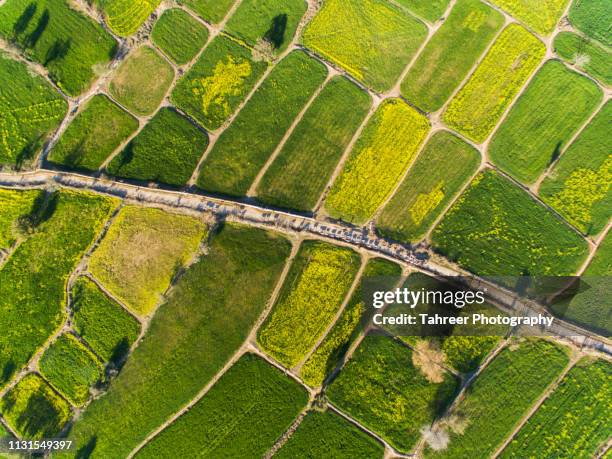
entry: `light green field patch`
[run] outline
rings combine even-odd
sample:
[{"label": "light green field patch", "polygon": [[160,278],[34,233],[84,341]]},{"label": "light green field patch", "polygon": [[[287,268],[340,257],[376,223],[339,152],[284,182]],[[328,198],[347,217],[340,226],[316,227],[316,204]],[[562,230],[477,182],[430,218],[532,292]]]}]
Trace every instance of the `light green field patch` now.
[{"label": "light green field patch", "polygon": [[480,162],[480,154],[472,147],[447,131],[443,131],[433,135],[413,165],[396,193],[385,207],[376,224],[377,229],[386,237],[407,242],[415,242],[422,238],[447,205],[456,195],[461,187],[475,172]]},{"label": "light green field patch", "polygon": [[358,224],[363,224],[373,216],[375,212],[391,193],[412,161],[429,130],[430,126],[426,118],[414,109],[398,99],[387,99],[378,109],[368,123],[353,149],[342,171],[334,183],[325,203],[325,209],[330,216]]},{"label": "light green field patch", "polygon": [[157,7],[161,0],[103,0],[103,9],[106,21],[110,29],[118,35],[125,37],[134,34]]},{"label": "light green field patch", "polygon": [[610,121],[612,117],[612,103],[608,102],[582,132],[563,155],[543,182],[539,192],[543,199],[559,212],[571,223],[583,232],[590,235],[598,234],[605,226],[610,217],[610,210],[612,203],[612,194],[610,186],[612,182],[612,155],[610,151]]},{"label": "light green field patch", "polygon": [[533,183],[541,174],[558,156],[560,152],[596,108],[603,95],[601,89],[591,80],[566,68],[560,61],[550,60],[541,68],[512,108],[501,126],[496,132],[489,146],[489,155],[494,163],[524,183]]},{"label": "light green field patch", "polygon": [[560,57],[579,68],[608,86],[612,86],[612,52],[597,42],[590,39],[571,32],[562,32],[555,36],[554,45],[554,50]]},{"label": "light green field patch", "polygon": [[0,189],[0,249],[9,249],[21,235],[20,224],[21,219],[31,214],[35,209],[35,202],[40,195],[40,191],[17,191],[4,189]]},{"label": "light green field patch", "polygon": [[319,242],[307,241],[302,246],[293,264],[273,309],[258,333],[258,341],[263,349],[284,365],[291,367],[299,363],[324,332],[340,307],[352,283],[360,264],[360,258],[354,251]]},{"label": "light green field patch", "polygon": [[166,55],[177,64],[182,65],[191,61],[205,44],[208,38],[208,29],[189,14],[182,10],[177,8],[166,10],[156,23],[152,31],[151,36],[153,41],[162,51]]},{"label": "light green field patch", "polygon": [[426,1],[418,0],[397,0],[397,3],[406,7],[420,17],[431,22],[434,22],[442,16],[446,9],[449,3],[449,0],[430,0]]},{"label": "light green field patch", "polygon": [[105,237],[91,258],[89,268],[96,278],[119,299],[138,315],[145,316],[152,312],[176,273],[194,254],[205,232],[205,224],[191,217],[165,212],[159,209],[128,206],[122,209],[109,229]]},{"label": "light green field patch", "polygon": [[493,3],[497,5],[538,33],[545,36],[551,33],[555,27],[570,0],[492,0]]},{"label": "light green field patch", "polygon": [[510,24],[501,34],[468,81],[451,101],[443,116],[445,122],[469,138],[477,142],[483,142],[493,129],[508,106],[519,92],[521,87],[533,72],[545,54],[544,44],[518,24]]},{"label": "light green field patch", "polygon": [[236,0],[178,0],[178,3],[184,5],[204,19],[213,23],[220,23]]},{"label": "light green field patch", "polygon": [[500,13],[477,0],[459,0],[448,17],[427,44],[402,82],[401,91],[403,96],[425,111],[432,112],[439,109],[465,77],[503,23],[503,17]]},{"label": "light green field patch", "polygon": [[379,91],[387,90],[393,85],[410,59],[426,36],[426,28],[424,24],[416,20],[407,12],[383,0],[327,0],[319,12],[307,27],[303,35],[303,41],[306,46],[324,57],[346,69],[352,76]]},{"label": "light green field patch", "polygon": [[610,26],[610,19],[612,16],[612,3],[607,0],[575,0],[570,9],[568,16],[571,23],[580,30],[591,37],[599,41],[608,47],[612,47],[612,32]]}]

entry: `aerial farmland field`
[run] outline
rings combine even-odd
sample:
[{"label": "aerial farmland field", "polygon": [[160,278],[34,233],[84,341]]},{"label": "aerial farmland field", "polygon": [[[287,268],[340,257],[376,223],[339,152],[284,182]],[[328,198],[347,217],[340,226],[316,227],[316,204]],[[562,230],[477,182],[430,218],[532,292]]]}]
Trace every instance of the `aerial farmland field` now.
[{"label": "aerial farmland field", "polygon": [[62,459],[191,458],[288,458],[611,459],[612,276],[612,1],[593,0],[0,0],[0,459],[46,457]]}]

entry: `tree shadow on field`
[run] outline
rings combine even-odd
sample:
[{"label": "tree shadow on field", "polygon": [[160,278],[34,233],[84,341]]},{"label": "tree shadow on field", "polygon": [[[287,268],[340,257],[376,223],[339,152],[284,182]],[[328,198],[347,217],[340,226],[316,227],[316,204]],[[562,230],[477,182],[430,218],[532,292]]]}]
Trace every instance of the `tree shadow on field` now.
[{"label": "tree shadow on field", "polygon": [[36,27],[26,38],[23,45],[27,48],[34,48],[42,35],[46,29],[49,23],[50,19],[50,14],[48,9],[45,9],[43,13],[40,18]]},{"label": "tree shadow on field", "polygon": [[64,160],[64,165],[71,167],[78,167],[81,163],[85,154],[84,141],[80,141],[78,144],[69,151]]},{"label": "tree shadow on field", "polygon": [[59,422],[59,416],[57,411],[53,404],[43,394],[37,393],[33,393],[28,400],[26,408],[19,416],[16,422],[17,425],[26,438],[36,438],[41,436],[54,435],[58,433],[60,429]]},{"label": "tree shadow on field", "polygon": [[47,66],[50,62],[62,59],[67,55],[70,48],[72,40],[70,38],[65,40],[57,39],[53,44],[47,51],[45,60],[43,65]]},{"label": "tree shadow on field", "polygon": [[1,377],[0,382],[6,382],[12,377],[16,370],[16,365],[14,361],[10,360],[5,363],[3,368]]},{"label": "tree shadow on field", "polygon": [[86,459],[90,458],[97,445],[97,436],[95,435],[89,439],[87,443],[77,450],[75,456],[76,459]]},{"label": "tree shadow on field", "polygon": [[134,147],[133,142],[130,142],[119,155],[117,168],[116,169],[117,172],[121,170],[123,167],[128,165],[134,158]]},{"label": "tree shadow on field", "polygon": [[556,145],[551,155],[551,157],[549,161],[548,166],[552,165],[559,157],[561,153],[562,142],[560,140]]},{"label": "tree shadow on field", "polygon": [[113,349],[109,362],[115,367],[118,372],[126,362],[128,353],[130,349],[130,344],[127,337],[123,337],[117,344]]},{"label": "tree shadow on field", "polygon": [[285,33],[287,25],[288,19],[287,14],[282,13],[278,15],[273,18],[271,26],[265,34],[264,39],[271,43],[274,47],[276,49],[280,48],[284,41],[285,37]]},{"label": "tree shadow on field", "polygon": [[25,9],[13,26],[13,30],[14,38],[17,39],[19,35],[25,31],[30,23],[37,9],[37,5],[32,2]]}]

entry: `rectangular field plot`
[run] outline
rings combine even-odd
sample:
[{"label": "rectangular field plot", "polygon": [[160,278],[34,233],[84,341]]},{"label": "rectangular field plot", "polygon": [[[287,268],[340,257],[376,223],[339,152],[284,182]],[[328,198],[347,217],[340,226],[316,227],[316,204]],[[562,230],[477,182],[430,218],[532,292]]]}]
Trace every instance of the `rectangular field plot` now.
[{"label": "rectangular field plot", "polygon": [[313,387],[321,386],[329,375],[344,357],[351,343],[362,330],[361,321],[362,315],[365,311],[365,304],[363,300],[363,280],[370,277],[388,276],[390,280],[389,289],[394,287],[393,283],[401,274],[401,266],[386,260],[377,258],[368,260],[359,283],[342,313],[327,335],[301,368],[300,375],[306,384]]},{"label": "rectangular field plot", "polygon": [[539,0],[535,1],[527,0],[492,0],[492,2],[500,7],[517,19],[521,21],[537,33],[544,36],[548,35],[552,32],[568,4],[569,0]]},{"label": "rectangular field plot", "polygon": [[81,445],[94,445],[93,457],[125,457],[156,428],[193,398],[211,379],[240,347],[263,310],[279,278],[290,251],[290,243],[277,234],[251,228],[226,224],[213,238],[207,254],[190,266],[171,291],[168,300],[156,313],[143,340],[134,351],[106,394],[93,402],[72,429],[69,438]]},{"label": "rectangular field plot", "polygon": [[612,417],[612,406],[610,402],[612,395],[612,363],[602,360],[593,361],[587,357],[574,366],[563,379],[559,385],[521,429],[501,454],[499,458],[550,457],[569,457],[577,459],[585,459],[596,457],[597,450],[608,441],[612,435],[612,427],[609,422]]},{"label": "rectangular field plot", "polygon": [[68,105],[62,97],[42,77],[33,75],[25,65],[9,58],[0,51],[0,86],[2,90],[0,97],[0,130],[1,134],[0,151],[0,167],[7,166],[14,168],[19,168],[30,164],[41,147],[50,135],[60,124],[67,112]]},{"label": "rectangular field plot", "polygon": [[135,33],[160,3],[161,0],[100,0],[104,14],[106,22],[111,30],[118,35],[126,37]]},{"label": "rectangular field plot", "polygon": [[178,65],[186,64],[194,58],[198,52],[205,44],[208,38],[208,29],[186,12],[177,8],[173,8],[165,11],[155,24],[151,34],[152,40],[162,51],[166,55]]},{"label": "rectangular field plot", "polygon": [[431,424],[444,410],[450,403],[458,387],[458,380],[446,373],[440,382],[430,382],[413,363],[413,350],[387,336],[367,336],[329,388],[328,395],[331,402],[366,427],[377,433],[399,451],[407,453],[413,450],[420,436],[420,430],[423,426]]},{"label": "rectangular field plot", "polygon": [[370,96],[344,77],[337,77],[328,83],[310,107],[262,179],[257,188],[257,197],[264,202],[280,207],[309,211],[313,210],[331,177],[336,166],[352,137],[366,114],[371,103]]},{"label": "rectangular field plot", "polygon": [[226,31],[253,46],[261,46],[262,42],[267,42],[274,51],[281,51],[287,48],[295,33],[299,23],[307,8],[306,0],[242,0],[234,13],[226,24]]},{"label": "rectangular field plot", "polygon": [[91,386],[102,380],[104,376],[103,366],[91,352],[72,334],[67,333],[62,335],[46,349],[39,362],[39,366],[42,376],[57,390],[76,406],[82,405],[89,399]]},{"label": "rectangular field plot", "polygon": [[222,21],[225,16],[229,11],[235,0],[178,0],[178,3],[185,6],[202,18],[212,23],[218,23]]},{"label": "rectangular field plot", "polygon": [[121,307],[109,298],[88,278],[82,277],[75,284],[72,291],[73,301],[71,307],[74,312],[73,321],[74,329],[91,347],[105,361],[117,364],[122,360],[138,337],[140,332],[139,322]]},{"label": "rectangular field plot", "polygon": [[209,130],[218,129],[235,111],[259,79],[265,70],[267,65],[264,61],[254,62],[251,56],[251,51],[223,35],[219,35],[212,41],[192,68],[178,80],[177,84],[171,95],[171,99],[178,107],[191,116]]},{"label": "rectangular field plot", "polygon": [[409,9],[421,18],[431,22],[434,22],[442,16],[448,5],[450,0],[430,0],[426,1],[416,0],[397,0],[397,3]]},{"label": "rectangular field plot", "polygon": [[461,187],[476,171],[480,163],[480,154],[473,147],[446,131],[442,131],[433,135],[409,171],[398,190],[386,206],[375,224],[381,235],[405,242],[415,242],[423,238],[430,227],[455,196]]},{"label": "rectangular field plot", "polygon": [[96,95],[84,104],[82,109],[64,132],[57,144],[53,148],[47,159],[54,163],[68,167],[94,171],[98,169],[109,155],[133,132],[138,128],[138,120],[119,107],[104,95]]},{"label": "rectangular field plot", "polygon": [[369,220],[393,191],[412,161],[426,136],[430,127],[428,120],[414,109],[399,99],[388,99],[382,103],[361,134],[340,174],[336,179],[324,204],[325,210],[331,217],[345,220],[355,224],[362,224]]},{"label": "rectangular field plot", "polygon": [[227,130],[223,132],[205,160],[198,181],[198,186],[204,190],[231,195],[244,195],[260,170],[273,152],[294,119],[324,80],[326,75],[326,67],[301,51],[295,51],[282,60],[274,69],[234,120]]},{"label": "rectangular field plot", "polygon": [[208,144],[208,138],[206,133],[172,108],[163,107],[143,129],[110,163],[107,168],[108,172],[112,175],[146,181],[154,181],[176,186],[185,185],[189,180]]},{"label": "rectangular field plot", "polygon": [[76,96],[89,87],[99,72],[114,56],[118,43],[99,25],[72,8],[67,0],[7,0],[0,9],[0,36],[10,42],[14,42],[23,48],[28,57],[46,67],[52,80],[63,90],[70,95]]},{"label": "rectangular field plot", "polygon": [[612,191],[610,187],[612,180],[612,155],[610,151],[610,121],[612,117],[612,103],[608,102],[601,110],[562,156],[549,174],[542,183],[539,193],[543,199],[581,231],[589,235],[599,234],[609,220],[612,203]]},{"label": "rectangular field plot", "polygon": [[292,367],[298,364],[326,330],[340,307],[355,277],[360,265],[360,258],[357,253],[349,249],[337,247],[326,243],[311,241],[306,241],[302,245],[292,265],[273,309],[258,333],[257,338],[263,349],[284,365]]},{"label": "rectangular field plot", "polygon": [[327,457],[353,459],[363,459],[382,458],[384,454],[384,449],[383,445],[339,415],[328,409],[326,412],[310,411],[290,438],[274,456],[279,459],[307,458],[320,458]]},{"label": "rectangular field plot", "polygon": [[27,216],[32,214],[35,209],[36,198],[40,199],[40,191],[36,190],[26,191],[17,191],[0,189],[0,249],[9,249],[20,237],[24,236],[22,233],[23,229],[21,224]]},{"label": "rectangular field plot", "polygon": [[561,276],[574,274],[588,253],[586,241],[551,212],[531,198],[527,193],[493,170],[488,170],[477,176],[448,212],[432,233],[432,242],[436,250],[473,272],[482,275],[524,276],[529,275]]},{"label": "rectangular field plot", "polygon": [[490,457],[513,430],[532,406],[561,372],[567,364],[569,360],[565,350],[545,340],[526,340],[504,348],[480,374],[474,381],[465,396],[441,422],[439,427],[450,439],[445,448],[436,450],[426,447],[424,456],[430,458]]},{"label": "rectangular field plot", "polygon": [[129,206],[122,209],[91,258],[89,264],[89,269],[104,286],[136,314],[144,316],[152,312],[178,270],[193,257],[206,230],[203,223],[191,217],[165,212],[158,209]]},{"label": "rectangular field plot", "polygon": [[31,213],[21,221],[21,227],[27,236],[3,265],[0,271],[0,348],[1,386],[32,357],[35,352],[61,324],[64,319],[65,295],[65,285],[70,275],[87,249],[101,230],[117,201],[97,195],[67,191],[40,194]]},{"label": "rectangular field plot", "polygon": [[568,15],[571,24],[589,36],[599,41],[608,47],[612,47],[612,35],[610,32],[610,17],[612,17],[612,4],[606,0],[577,0],[573,2]]},{"label": "rectangular field plot", "polygon": [[0,407],[3,417],[10,426],[20,437],[34,440],[49,438],[55,438],[71,417],[71,409],[69,403],[55,393],[51,387],[39,376],[34,373],[29,373],[4,395],[0,402]]},{"label": "rectangular field plot", "polygon": [[354,77],[377,91],[384,91],[391,88],[428,33],[425,25],[405,11],[384,0],[327,0],[321,9],[304,31],[303,42],[306,46],[330,61],[342,67]]},{"label": "rectangular field plot", "polygon": [[554,49],[555,53],[565,60],[597,79],[604,84],[608,86],[612,86],[612,53],[598,43],[574,33],[570,32],[562,32],[555,36],[554,45]]},{"label": "rectangular field plot", "polygon": [[602,97],[602,92],[592,80],[568,70],[560,61],[550,60],[538,72],[510,111],[503,123],[493,136],[489,148],[489,155],[494,163],[524,183],[533,183],[551,162],[556,159],[567,142],[578,130],[596,108]]},{"label": "rectangular field plot", "polygon": [[109,84],[109,93],[118,102],[136,115],[144,116],[152,114],[161,103],[174,78],[174,71],[171,65],[154,49],[146,45],[138,48],[129,55],[121,64],[115,72],[113,78]]},{"label": "rectangular field plot", "polygon": [[502,33],[467,82],[451,101],[444,114],[444,121],[467,137],[479,143],[486,139],[508,106],[519,92],[521,87],[533,72],[544,55],[545,49],[544,44],[519,25],[510,24]]},{"label": "rectangular field plot", "polygon": [[306,391],[297,383],[277,369],[253,354],[246,354],[228,370],[203,398],[186,413],[155,437],[136,457],[140,459],[166,457],[258,457],[262,457],[274,444],[277,439],[291,424],[297,415],[306,404],[308,399]]},{"label": "rectangular field plot", "polygon": [[429,112],[438,111],[462,81],[503,24],[503,17],[500,13],[477,0],[460,0],[453,8],[449,16],[428,43],[411,68],[402,83],[401,88],[402,95],[423,110]]}]

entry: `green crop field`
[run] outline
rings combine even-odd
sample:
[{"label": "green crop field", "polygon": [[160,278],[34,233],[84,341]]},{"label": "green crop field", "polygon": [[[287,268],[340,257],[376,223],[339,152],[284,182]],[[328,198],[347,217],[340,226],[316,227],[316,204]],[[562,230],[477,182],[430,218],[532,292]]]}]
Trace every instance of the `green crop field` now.
[{"label": "green crop field", "polygon": [[0,386],[4,385],[30,358],[55,330],[61,326],[65,315],[65,285],[69,276],[102,228],[117,201],[96,195],[67,191],[38,194],[31,213],[20,221],[20,228],[26,235],[20,245],[2,266],[0,272],[0,360]]},{"label": "green crop field", "polygon": [[[321,386],[327,377],[344,357],[351,343],[362,329],[360,321],[365,310],[365,304],[363,300],[363,283],[365,279],[381,276],[388,276],[392,284],[401,274],[401,267],[387,260],[376,258],[368,261],[365,267],[361,278],[345,308],[338,319],[324,339],[303,365],[300,374],[305,383],[314,387]],[[389,289],[394,285],[388,285]]]},{"label": "green crop field", "polygon": [[75,331],[83,338],[100,357],[106,361],[115,363],[123,358],[128,349],[138,338],[140,331],[140,326],[137,320],[104,294],[93,282],[85,277],[81,277],[75,284],[72,290],[73,300],[71,306],[74,312],[73,321]]},{"label": "green crop field", "polygon": [[522,428],[502,453],[499,458],[548,457],[570,457],[578,459],[594,457],[599,448],[606,443],[612,435],[612,428],[609,421],[612,417],[612,406],[610,402],[612,395],[612,365],[605,360],[592,361],[588,358],[581,361],[569,371],[560,384]]},{"label": "green crop field", "polygon": [[204,19],[213,23],[220,23],[224,17],[235,2],[235,0],[178,0],[179,4],[184,5],[190,9],[195,13]]},{"label": "green crop field", "polygon": [[419,17],[429,21],[434,22],[442,16],[446,9],[450,1],[451,0],[431,0],[427,1],[413,0],[397,0],[397,3],[407,8]]},{"label": "green crop field", "polygon": [[98,24],[71,8],[67,0],[7,0],[0,10],[0,37],[17,44],[23,51],[27,57],[46,67],[52,80],[66,93],[75,96],[86,90],[114,56],[117,48],[115,40]]},{"label": "green crop field", "polygon": [[109,85],[109,94],[122,105],[135,114],[143,116],[152,114],[163,100],[174,78],[174,71],[172,67],[157,51],[147,46],[141,46],[128,56],[116,71]]},{"label": "green crop field", "polygon": [[96,95],[86,103],[56,144],[47,159],[51,162],[68,167],[94,171],[98,169],[109,155],[133,132],[138,128],[138,121],[103,95]]},{"label": "green crop field", "polygon": [[266,63],[262,61],[254,62],[248,49],[222,34],[214,39],[191,69],[179,80],[171,95],[171,99],[177,106],[195,119],[206,128],[212,130],[218,129],[235,111],[251,90],[266,68]]},{"label": "green crop field", "polygon": [[[20,168],[31,163],[41,147],[55,129],[59,126],[67,111],[67,104],[64,100],[42,77],[32,75],[25,65],[9,58],[5,54],[0,52],[0,85],[2,89],[0,93],[0,167],[5,166]],[[2,10],[0,9],[0,21]]]},{"label": "green crop field", "polygon": [[451,437],[445,449],[434,450],[430,448],[426,449],[424,457],[430,458],[490,457],[513,430],[532,405],[561,372],[568,363],[569,359],[564,349],[544,340],[532,340],[513,344],[501,351],[473,382],[463,398],[443,421],[441,428]]},{"label": "green crop field", "polygon": [[572,25],[591,37],[599,41],[608,47],[612,46],[612,35],[610,32],[610,24],[609,19],[612,14],[612,5],[606,0],[575,0],[572,5],[569,12],[569,19]]},{"label": "green crop field", "polygon": [[189,180],[208,144],[208,137],[203,131],[173,109],[169,108],[162,108],[134,139],[111,161],[107,168],[108,172],[112,175],[146,181],[154,181],[176,186],[185,185]]},{"label": "green crop field", "polygon": [[308,398],[305,390],[298,384],[283,373],[253,354],[246,354],[232,366],[203,398],[185,414],[164,430],[135,457],[141,458],[180,457],[192,457],[196,455],[203,457],[261,457],[273,446],[276,440],[290,425],[301,409],[306,405]]},{"label": "green crop field", "polygon": [[430,128],[428,120],[413,108],[398,99],[388,99],[379,108],[370,120],[354,147],[341,173],[336,179],[324,204],[325,209],[330,216],[348,221],[355,224],[362,224],[369,220],[394,190],[417,153]]},{"label": "green crop field", "polygon": [[410,169],[398,190],[386,206],[375,224],[381,234],[390,238],[407,242],[415,242],[421,239],[471,176],[475,173],[480,163],[480,155],[473,147],[446,131],[442,131],[434,134]]},{"label": "green crop field", "polygon": [[204,190],[231,195],[244,195],[260,170],[273,152],[294,119],[324,80],[326,75],[326,67],[300,50],[290,54],[278,64],[258,89],[227,130],[223,132],[205,160],[198,181],[198,186]]},{"label": "green crop field", "polygon": [[383,458],[384,448],[380,443],[331,410],[323,412],[310,411],[303,420],[295,432],[274,457],[281,459],[334,457],[332,458],[361,459]]},{"label": "green crop field", "polygon": [[118,35],[126,37],[135,33],[159,4],[161,0],[96,0],[101,4],[105,19],[110,29]]},{"label": "green crop field", "polygon": [[399,451],[408,453],[413,450],[420,436],[419,432],[423,425],[429,424],[441,414],[451,401],[458,387],[458,381],[449,374],[445,374],[439,383],[430,382],[422,372],[413,364],[412,350],[387,336],[367,336],[355,352],[344,368],[328,389],[328,396],[332,403],[368,428],[377,433]]},{"label": "green crop field", "polygon": [[134,351],[105,396],[93,402],[73,428],[69,437],[84,447],[93,443],[96,457],[115,458],[124,457],[152,431],[195,396],[239,348],[265,306],[279,277],[290,251],[289,242],[275,233],[240,226],[226,225],[213,239],[207,255],[191,266],[176,284],[167,301],[155,315],[142,342]]},{"label": "green crop field", "polygon": [[483,275],[540,275],[555,276],[570,275],[576,271],[585,258],[588,251],[586,241],[545,208],[536,202],[524,191],[494,171],[487,170],[476,177],[434,230],[431,238],[435,249],[473,272]]},{"label": "green crop field", "polygon": [[129,206],[122,209],[90,260],[89,268],[95,277],[114,295],[136,314],[146,316],[152,312],[178,270],[192,258],[206,232],[205,224],[189,216],[170,213],[158,209]]},{"label": "green crop field", "polygon": [[521,87],[531,75],[544,55],[545,49],[544,44],[519,25],[510,24],[501,34],[470,78],[450,102],[443,116],[444,121],[450,126],[469,138],[480,143],[486,139],[508,106],[517,95]]},{"label": "green crop field", "polygon": [[306,46],[330,61],[342,67],[352,76],[378,91],[384,91],[391,88],[426,36],[426,29],[425,25],[400,8],[384,0],[327,0],[321,9],[305,30],[302,39]]},{"label": "green crop field", "polygon": [[401,87],[402,95],[422,109],[429,112],[439,110],[465,77],[503,24],[503,15],[477,0],[459,0],[449,16],[425,47],[403,81]]},{"label": "green crop field", "polygon": [[162,51],[165,54],[177,64],[181,65],[186,64],[194,58],[198,52],[205,44],[208,38],[208,30],[198,21],[187,13],[180,9],[170,9],[165,11],[158,21],[156,22],[151,35],[153,41]]},{"label": "green crop field", "polygon": [[274,51],[281,51],[287,48],[293,37],[300,21],[307,8],[306,0],[242,0],[237,9],[227,23],[226,31],[254,47],[259,44],[265,40]]},{"label": "green crop field", "polygon": [[34,211],[36,200],[40,195],[38,191],[16,191],[0,189],[0,249],[9,249],[18,239],[24,235],[19,223]]},{"label": "green crop field", "polygon": [[25,438],[36,440],[36,439],[53,438],[59,433],[71,416],[71,409],[69,403],[55,393],[41,377],[34,373],[29,373],[24,377],[0,399],[0,409],[3,413],[3,417],[14,431],[19,435]]},{"label": "green crop field", "polygon": [[360,257],[352,250],[333,246],[323,242],[307,241],[302,244],[272,311],[260,330],[257,338],[263,349],[272,355],[276,360],[289,367],[297,365],[323,334],[339,309],[355,277],[360,265]]},{"label": "green crop field", "polygon": [[612,53],[598,43],[574,33],[570,32],[561,32],[555,37],[554,44],[554,50],[560,57],[579,68],[608,86],[612,86]]},{"label": "green crop field", "polygon": [[533,183],[551,162],[555,160],[567,143],[596,108],[603,96],[601,89],[589,79],[567,69],[561,62],[552,60],[547,62],[539,71],[513,107],[491,141],[489,148],[489,154],[494,163],[521,181],[527,183]]},{"label": "green crop field", "polygon": [[102,380],[104,376],[103,367],[95,355],[84,346],[74,335],[68,333],[62,335],[47,348],[39,362],[39,366],[42,376],[57,390],[75,405],[82,405],[90,398],[90,387]]},{"label": "green crop field", "polygon": [[610,187],[612,180],[612,155],[610,151],[608,139],[609,125],[612,114],[612,103],[608,102],[561,157],[552,170],[542,183],[539,193],[543,199],[566,218],[572,224],[585,234],[594,235],[600,233],[607,223],[610,217],[610,207],[612,203],[612,191]]},{"label": "green crop field", "polygon": [[553,30],[560,18],[570,0],[540,0],[536,1],[524,0],[493,0],[493,3],[499,6],[536,32],[544,36],[549,35]]},{"label": "green crop field", "polygon": [[371,102],[367,94],[345,78],[337,77],[328,83],[310,107],[262,179],[257,189],[257,197],[262,201],[276,206],[307,211],[314,209],[345,149],[361,122],[365,117]]}]

